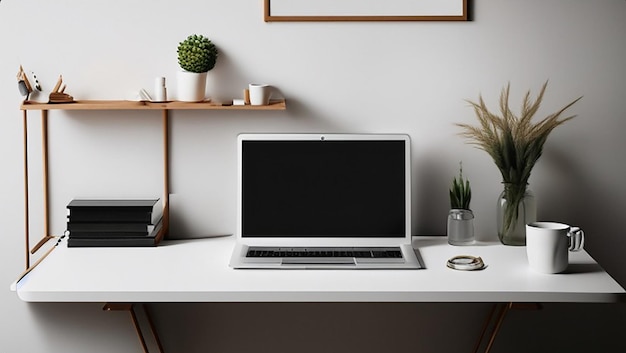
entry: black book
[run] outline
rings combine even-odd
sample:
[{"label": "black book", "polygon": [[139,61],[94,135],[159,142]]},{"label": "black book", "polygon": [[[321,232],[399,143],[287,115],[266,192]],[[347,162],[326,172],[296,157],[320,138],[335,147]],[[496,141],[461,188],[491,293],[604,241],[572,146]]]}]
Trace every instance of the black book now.
[{"label": "black book", "polygon": [[164,231],[161,220],[159,221],[151,233],[146,236],[134,236],[101,238],[97,237],[85,238],[75,238],[70,235],[67,241],[67,246],[70,247],[152,247],[157,245],[162,239],[164,235]]},{"label": "black book", "polygon": [[115,222],[107,223],[77,223],[67,222],[67,234],[71,237],[75,238],[84,237],[88,238],[119,237],[126,237],[133,236],[137,237],[149,235],[154,229],[155,225],[143,223],[119,223]]},{"label": "black book", "polygon": [[68,219],[68,223],[142,223],[154,225],[161,217],[163,213],[163,202],[159,199],[74,199],[67,205]]}]

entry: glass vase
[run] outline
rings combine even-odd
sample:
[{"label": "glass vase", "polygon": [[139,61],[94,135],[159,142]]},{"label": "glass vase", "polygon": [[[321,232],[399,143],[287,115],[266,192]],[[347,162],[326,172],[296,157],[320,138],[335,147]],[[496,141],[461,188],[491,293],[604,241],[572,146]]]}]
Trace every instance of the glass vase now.
[{"label": "glass vase", "polygon": [[459,209],[451,209],[449,212],[447,226],[447,231],[448,243],[451,245],[472,245],[474,242],[474,229],[473,225],[474,215],[471,210]]},{"label": "glass vase", "polygon": [[526,232],[525,228],[526,224],[536,221],[536,201],[532,192],[525,185],[505,184],[504,189],[498,198],[497,209],[497,217],[498,237],[502,244],[516,246],[526,246]]}]

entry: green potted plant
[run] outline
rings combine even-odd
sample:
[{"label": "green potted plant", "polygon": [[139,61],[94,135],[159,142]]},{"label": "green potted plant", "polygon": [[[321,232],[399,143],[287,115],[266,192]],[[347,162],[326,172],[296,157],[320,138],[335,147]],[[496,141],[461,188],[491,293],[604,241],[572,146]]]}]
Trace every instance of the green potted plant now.
[{"label": "green potted plant", "polygon": [[202,35],[192,34],[183,41],[179,43],[177,50],[178,61],[179,65],[182,70],[178,72],[178,100],[192,102],[196,102],[205,100],[206,92],[206,80],[208,71],[212,70],[216,63],[218,55],[218,51],[215,45],[206,37]]},{"label": "green potted plant", "polygon": [[547,116],[536,123],[532,121],[540,106],[548,84],[546,80],[537,97],[533,101],[528,90],[523,100],[521,113],[518,117],[513,113],[509,105],[510,85],[503,89],[500,98],[500,114],[495,113],[488,109],[482,97],[476,102],[468,101],[473,108],[479,123],[478,127],[467,124],[456,124],[463,129],[461,134],[477,147],[487,152],[493,159],[502,176],[503,190],[498,199],[497,210],[498,237],[504,245],[525,245],[525,224],[536,221],[536,203],[533,195],[528,188],[528,182],[532,169],[542,153],[543,146],[552,130],[575,116],[571,116],[560,119],[562,114],[583,97],[577,98],[556,112]]},{"label": "green potted plant", "polygon": [[473,222],[474,216],[470,206],[472,193],[469,180],[463,177],[462,163],[460,163],[459,176],[454,178],[449,192],[451,209],[448,216],[447,231],[448,243],[452,245],[468,245],[474,243],[474,233]]}]

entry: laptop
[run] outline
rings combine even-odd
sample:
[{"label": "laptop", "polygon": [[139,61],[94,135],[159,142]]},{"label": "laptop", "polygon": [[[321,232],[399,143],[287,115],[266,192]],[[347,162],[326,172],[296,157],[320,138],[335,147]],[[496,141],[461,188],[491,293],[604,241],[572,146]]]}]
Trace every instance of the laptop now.
[{"label": "laptop", "polygon": [[411,165],[409,136],[402,134],[240,134],[237,140],[238,165],[237,240],[231,257],[230,266],[237,269],[251,268],[278,269],[418,269],[423,267],[411,245]]}]

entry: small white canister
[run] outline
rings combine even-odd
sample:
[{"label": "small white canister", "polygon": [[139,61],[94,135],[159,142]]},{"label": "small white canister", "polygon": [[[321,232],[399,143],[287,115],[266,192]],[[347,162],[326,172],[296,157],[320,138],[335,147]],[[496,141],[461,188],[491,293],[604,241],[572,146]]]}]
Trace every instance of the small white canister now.
[{"label": "small white canister", "polygon": [[167,99],[166,82],[165,77],[158,77],[155,79],[154,88],[154,101],[159,102],[163,102],[167,101]]}]

